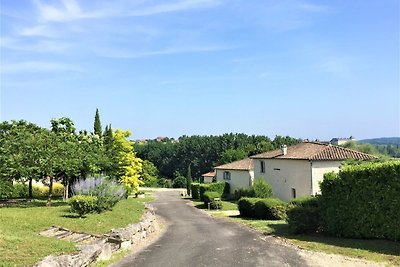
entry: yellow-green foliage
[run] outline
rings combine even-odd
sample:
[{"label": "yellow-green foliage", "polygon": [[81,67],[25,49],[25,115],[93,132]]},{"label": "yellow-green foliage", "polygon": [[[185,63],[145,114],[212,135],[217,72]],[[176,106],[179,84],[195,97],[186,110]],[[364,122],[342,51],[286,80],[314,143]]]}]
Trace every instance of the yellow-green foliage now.
[{"label": "yellow-green foliage", "polygon": [[118,160],[120,179],[122,183],[129,187],[133,189],[134,192],[138,192],[139,185],[143,183],[140,179],[140,176],[142,168],[142,160],[136,157],[133,146],[133,143],[126,139],[128,137],[131,135],[130,131],[123,131],[117,129],[114,133],[113,137],[114,139],[114,144],[115,148],[118,153]]},{"label": "yellow-green foliage", "polygon": [[[33,193],[33,197],[37,198],[46,197],[49,195],[49,187],[47,186],[37,185],[37,184],[32,186]],[[64,187],[62,184],[58,183],[54,183],[53,186],[53,197],[59,197],[63,196],[64,188]]]}]

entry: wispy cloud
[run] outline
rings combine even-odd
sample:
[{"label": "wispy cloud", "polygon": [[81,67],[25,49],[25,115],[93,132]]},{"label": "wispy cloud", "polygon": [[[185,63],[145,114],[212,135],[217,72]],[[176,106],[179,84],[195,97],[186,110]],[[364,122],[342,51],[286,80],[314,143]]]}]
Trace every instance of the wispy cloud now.
[{"label": "wispy cloud", "polygon": [[20,36],[31,37],[37,36],[40,37],[47,37],[51,38],[52,37],[57,37],[55,36],[59,35],[47,25],[40,24],[42,25],[38,25],[30,27],[25,27],[18,30],[17,30],[16,34]]},{"label": "wispy cloud", "polygon": [[46,39],[42,40],[26,42],[17,38],[6,37],[1,39],[0,44],[0,48],[6,48],[10,50],[16,50],[28,52],[43,53],[47,54],[48,53],[53,53],[64,52],[71,48],[73,45],[65,41],[49,40]]},{"label": "wispy cloud", "polygon": [[97,50],[98,54],[104,57],[115,58],[123,58],[127,59],[142,58],[163,55],[181,54],[186,53],[195,53],[212,52],[226,50],[233,49],[233,47],[227,46],[187,46],[183,47],[168,48],[160,50],[150,51],[138,53],[133,53],[128,51],[112,50],[111,49],[107,50]]},{"label": "wispy cloud", "polygon": [[16,73],[27,73],[48,72],[71,71],[79,72],[82,71],[82,68],[73,65],[54,62],[38,61],[27,61],[25,62],[13,63],[5,64],[1,64],[1,68],[0,72],[9,74]]}]

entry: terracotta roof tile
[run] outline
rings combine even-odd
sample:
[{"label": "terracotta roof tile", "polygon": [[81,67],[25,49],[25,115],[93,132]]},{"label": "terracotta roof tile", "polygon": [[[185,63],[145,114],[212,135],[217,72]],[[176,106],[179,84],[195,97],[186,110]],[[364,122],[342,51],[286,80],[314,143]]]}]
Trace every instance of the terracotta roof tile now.
[{"label": "terracotta roof tile", "polygon": [[250,170],[254,168],[253,161],[252,159],[248,158],[241,160],[226,164],[214,167],[216,168],[214,169],[222,169],[239,170]]},{"label": "terracotta roof tile", "polygon": [[269,159],[273,158],[280,159],[292,159],[315,160],[337,160],[339,161],[348,159],[365,160],[376,160],[377,157],[364,153],[341,147],[332,145],[314,142],[304,142],[287,148],[287,154],[283,156],[281,149],[276,150],[267,152],[252,156],[251,158],[258,159]]},{"label": "terracotta roof tile", "polygon": [[209,177],[213,177],[217,174],[216,173],[215,171],[210,171],[210,172],[203,174],[200,176]]}]

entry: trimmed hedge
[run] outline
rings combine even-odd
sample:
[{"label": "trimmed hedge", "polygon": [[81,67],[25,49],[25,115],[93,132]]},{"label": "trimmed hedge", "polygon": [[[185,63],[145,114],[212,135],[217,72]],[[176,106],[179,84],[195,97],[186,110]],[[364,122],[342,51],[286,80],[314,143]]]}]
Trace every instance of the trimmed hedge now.
[{"label": "trimmed hedge", "polygon": [[400,162],[391,161],[382,163],[371,163],[359,165],[348,165],[338,174],[330,173],[326,175],[324,180],[321,184],[321,210],[323,231],[329,234],[336,236],[359,238],[383,238],[398,241],[400,238]]},{"label": "trimmed hedge", "polygon": [[243,197],[241,198],[240,198],[237,205],[241,216],[244,217],[256,218],[255,217],[255,211],[254,207],[256,202],[262,199],[258,198],[249,198]]},{"label": "trimmed hedge", "polygon": [[320,229],[321,225],[321,213],[319,205],[319,198],[311,196],[303,196],[293,200],[289,202],[289,208],[287,212],[287,221],[289,226],[289,230],[294,234],[307,233],[315,233]]},{"label": "trimmed hedge", "polygon": [[243,197],[255,197],[255,193],[253,188],[247,189],[240,188],[235,190],[233,199],[237,200]]},{"label": "trimmed hedge", "polygon": [[75,195],[68,200],[68,203],[71,207],[71,211],[77,213],[81,217],[82,217],[86,214],[94,212],[97,210],[98,198],[94,196],[82,195]]},{"label": "trimmed hedge", "polygon": [[192,198],[194,199],[198,199],[200,198],[200,194],[199,190],[200,184],[198,183],[193,183],[191,184],[191,188]]},{"label": "trimmed hedge", "polygon": [[270,220],[281,220],[286,218],[287,203],[283,201],[276,198],[265,198],[267,199],[262,199],[257,201],[254,206],[255,217],[259,219]]},{"label": "trimmed hedge", "polygon": [[[218,193],[220,192],[210,191],[208,191],[204,193],[204,204],[207,208],[209,202],[210,204],[210,208],[213,209],[221,209],[222,207],[222,203],[220,197],[222,196]],[[219,198],[219,200],[215,200],[215,198]]]},{"label": "trimmed hedge", "polygon": [[199,197],[201,201],[204,201],[204,194],[207,190],[208,191],[218,192],[220,195],[221,196],[225,194],[229,194],[229,189],[230,191],[229,184],[225,182],[216,182],[214,183],[204,184],[200,184],[199,187]]}]

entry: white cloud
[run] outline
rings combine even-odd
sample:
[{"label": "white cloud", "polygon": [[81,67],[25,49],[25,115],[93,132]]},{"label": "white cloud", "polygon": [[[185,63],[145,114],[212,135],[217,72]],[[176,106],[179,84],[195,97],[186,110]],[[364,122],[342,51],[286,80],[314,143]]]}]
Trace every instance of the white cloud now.
[{"label": "white cloud", "polygon": [[49,28],[49,26],[45,25],[38,25],[36,26],[30,27],[26,27],[21,29],[17,31],[17,35],[29,37],[37,36],[46,37],[56,37],[57,35],[54,31]]}]

